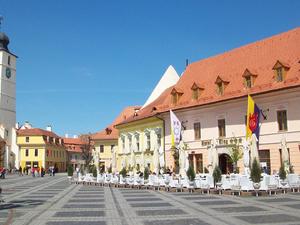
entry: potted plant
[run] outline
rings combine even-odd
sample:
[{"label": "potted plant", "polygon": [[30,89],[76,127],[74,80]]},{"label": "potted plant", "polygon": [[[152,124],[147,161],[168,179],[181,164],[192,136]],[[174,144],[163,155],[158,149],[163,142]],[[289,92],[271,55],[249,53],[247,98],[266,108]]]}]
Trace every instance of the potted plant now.
[{"label": "potted plant", "polygon": [[93,176],[93,177],[97,177],[97,170],[96,166],[93,166],[92,172]]},{"label": "potted plant", "polygon": [[195,175],[194,168],[190,165],[186,173],[188,177],[189,181],[189,185],[191,186],[195,185],[194,184]]},{"label": "potted plant", "polygon": [[122,177],[122,181],[125,182],[126,180],[126,178],[127,172],[125,167],[123,167],[121,171],[119,173]]},{"label": "potted plant", "polygon": [[149,179],[150,171],[148,167],[145,167],[144,172],[144,180],[148,180]]},{"label": "potted plant", "polygon": [[251,169],[251,179],[253,183],[253,186],[256,190],[260,188],[261,171],[261,169],[258,162],[256,158],[254,158]]},{"label": "potted plant", "polygon": [[70,164],[69,163],[67,170],[68,178],[71,179],[73,175],[74,170],[72,165]]},{"label": "potted plant", "polygon": [[285,186],[287,183],[286,179],[287,175],[285,168],[284,164],[283,166],[282,164],[279,170],[280,184],[281,182],[282,186]]},{"label": "potted plant", "polygon": [[216,188],[217,188],[221,187],[222,183],[221,182],[221,177],[222,179],[221,175],[221,171],[219,167],[220,166],[216,166],[214,169],[213,174],[214,181]]}]

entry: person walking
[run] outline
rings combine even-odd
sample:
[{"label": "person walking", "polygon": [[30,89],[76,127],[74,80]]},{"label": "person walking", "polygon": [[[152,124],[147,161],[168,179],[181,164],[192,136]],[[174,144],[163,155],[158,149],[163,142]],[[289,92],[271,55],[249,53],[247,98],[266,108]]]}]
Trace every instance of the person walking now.
[{"label": "person walking", "polygon": [[21,165],[19,168],[19,176],[23,176],[22,169]]}]

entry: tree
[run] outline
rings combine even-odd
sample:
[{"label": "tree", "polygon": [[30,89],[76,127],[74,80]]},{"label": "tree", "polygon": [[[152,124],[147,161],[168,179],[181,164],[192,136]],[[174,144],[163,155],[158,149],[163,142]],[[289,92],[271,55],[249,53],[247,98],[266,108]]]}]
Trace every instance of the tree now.
[{"label": "tree", "polygon": [[91,133],[87,134],[84,134],[79,137],[83,143],[81,146],[81,151],[83,159],[85,162],[85,166],[88,166],[92,160],[93,159],[92,154],[92,150],[94,149],[94,145],[91,139]]},{"label": "tree", "polygon": [[67,173],[69,177],[73,176],[73,171],[74,173],[73,166],[70,164],[69,164],[67,169]]},{"label": "tree", "polygon": [[233,165],[233,172],[236,173],[237,173],[237,163],[243,156],[241,149],[241,146],[239,146],[238,141],[239,140],[235,137],[230,139],[230,143],[233,145],[230,147],[230,160]]}]

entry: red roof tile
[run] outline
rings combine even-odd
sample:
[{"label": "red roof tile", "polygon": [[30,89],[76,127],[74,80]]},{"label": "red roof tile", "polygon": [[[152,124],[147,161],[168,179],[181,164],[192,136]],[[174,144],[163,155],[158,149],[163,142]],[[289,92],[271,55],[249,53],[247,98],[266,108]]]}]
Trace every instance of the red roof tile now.
[{"label": "red roof tile", "polygon": [[60,137],[53,132],[45,130],[38,128],[32,128],[30,129],[21,129],[17,131],[17,134],[20,136],[47,136],[55,138],[62,138]]},{"label": "red roof tile", "polygon": [[114,121],[114,122],[103,130],[100,131],[92,135],[92,139],[95,140],[114,140],[118,139],[118,131],[114,126],[119,123],[120,123],[125,120],[126,120],[135,114],[135,112],[141,108],[140,106],[130,106],[126,108],[125,108]]}]

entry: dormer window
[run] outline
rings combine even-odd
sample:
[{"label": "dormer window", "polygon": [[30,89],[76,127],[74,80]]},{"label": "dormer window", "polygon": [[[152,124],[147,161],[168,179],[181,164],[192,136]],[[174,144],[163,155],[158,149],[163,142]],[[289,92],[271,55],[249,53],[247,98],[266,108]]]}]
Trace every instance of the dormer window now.
[{"label": "dormer window", "polygon": [[176,88],[173,88],[172,92],[171,90],[171,103],[174,105],[176,105],[178,102],[180,98],[183,93],[180,89]]},{"label": "dormer window", "polygon": [[106,134],[106,135],[110,135],[112,132],[112,130],[111,129],[107,127],[105,130]]},{"label": "dormer window", "polygon": [[250,88],[253,87],[254,83],[254,81],[257,75],[252,73],[247,69],[246,69],[243,74],[244,80],[244,85],[246,88]]},{"label": "dormer window", "polygon": [[226,81],[219,76],[218,76],[215,82],[215,83],[217,86],[217,90],[216,90],[218,95],[223,95],[224,93],[224,92],[226,85],[230,82]]},{"label": "dormer window", "polygon": [[198,100],[200,96],[201,92],[202,90],[203,92],[204,88],[200,86],[200,85],[195,82],[194,82],[191,88],[192,90],[192,99],[194,100]]},{"label": "dormer window", "polygon": [[289,69],[289,66],[287,64],[283,63],[278,60],[274,66],[273,68],[275,75],[275,79],[277,82],[281,82],[285,80],[286,74]]}]

